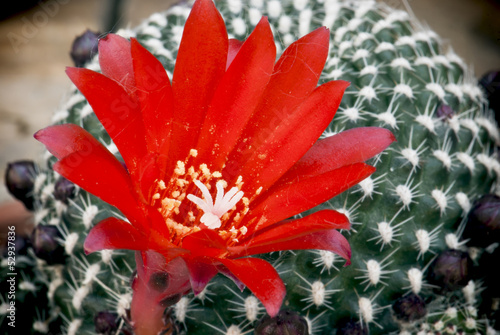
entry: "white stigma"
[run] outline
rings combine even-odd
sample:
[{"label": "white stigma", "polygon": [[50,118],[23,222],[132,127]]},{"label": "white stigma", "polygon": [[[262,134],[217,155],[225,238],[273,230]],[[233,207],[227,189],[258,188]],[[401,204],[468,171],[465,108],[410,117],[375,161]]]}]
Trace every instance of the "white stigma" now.
[{"label": "white stigma", "polygon": [[210,229],[215,229],[221,227],[221,223],[220,218],[240,201],[244,194],[242,191],[238,191],[237,187],[231,188],[224,196],[223,182],[219,180],[216,184],[217,191],[215,203],[208,189],[204,184],[197,180],[193,183],[201,190],[204,200],[191,194],[187,195],[187,198],[198,206],[204,213],[200,220],[203,223]]}]

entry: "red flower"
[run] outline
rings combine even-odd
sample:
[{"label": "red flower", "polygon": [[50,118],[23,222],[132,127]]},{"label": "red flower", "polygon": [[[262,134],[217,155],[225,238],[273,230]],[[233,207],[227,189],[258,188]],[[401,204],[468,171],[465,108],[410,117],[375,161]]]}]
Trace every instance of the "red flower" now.
[{"label": "red flower", "polygon": [[161,326],[161,314],[165,305],[190,290],[199,293],[218,272],[224,273],[242,287],[247,286],[262,302],[271,316],[277,315],[285,294],[285,288],[275,269],[263,260],[246,256],[283,250],[304,249],[323,249],[337,253],[349,262],[350,248],[346,240],[336,229],[349,229],[349,222],[345,216],[333,210],[323,210],[299,219],[290,218],[337,195],[370,175],[375,169],[363,162],[386,148],[395,139],[389,131],[379,128],[357,128],[317,141],[333,117],[348,83],[343,81],[332,81],[316,87],[328,54],[329,31],[321,27],[288,47],[275,65],[275,44],[267,19],[263,18],[245,42],[228,39],[223,20],[210,0],[197,0],[185,25],[171,84],[162,64],[134,39],[130,41],[112,34],[99,41],[99,58],[102,74],[79,68],[66,69],[69,77],[88,100],[95,113],[120,151],[127,169],[100,143],[85,130],[73,124],[56,125],[41,130],[34,135],[60,160],[53,166],[55,170],[84,189],[121,210],[129,222],[110,217],[92,228],[85,242],[85,249],[88,253],[104,249],[135,249],[138,274],[133,285],[132,317],[138,334],[155,333]]}]

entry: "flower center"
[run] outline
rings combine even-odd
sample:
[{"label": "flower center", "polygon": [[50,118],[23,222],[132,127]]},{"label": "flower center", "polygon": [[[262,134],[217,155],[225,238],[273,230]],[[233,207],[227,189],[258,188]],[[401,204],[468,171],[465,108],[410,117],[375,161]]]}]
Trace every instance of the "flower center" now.
[{"label": "flower center", "polygon": [[236,187],[231,188],[224,196],[223,182],[219,180],[216,184],[217,192],[215,203],[207,187],[197,180],[193,181],[203,194],[204,200],[191,194],[187,194],[187,198],[198,206],[204,213],[200,220],[203,223],[210,229],[221,228],[221,223],[220,218],[235,206],[245,194]]},{"label": "flower center", "polygon": [[[246,234],[247,228],[239,224],[249,209],[250,200],[244,196],[244,192],[240,190],[243,186],[242,177],[238,177],[233,186],[226,192],[228,182],[222,178],[222,174],[218,171],[212,172],[205,163],[195,167],[190,160],[197,156],[197,151],[192,149],[184,162],[178,161],[173,174],[168,182],[157,179],[153,186],[149,205],[156,207],[163,217],[172,238],[173,243],[179,242],[185,236],[202,229],[208,229],[215,230],[224,239],[237,242],[239,236]],[[216,188],[215,199],[209,190]]]}]

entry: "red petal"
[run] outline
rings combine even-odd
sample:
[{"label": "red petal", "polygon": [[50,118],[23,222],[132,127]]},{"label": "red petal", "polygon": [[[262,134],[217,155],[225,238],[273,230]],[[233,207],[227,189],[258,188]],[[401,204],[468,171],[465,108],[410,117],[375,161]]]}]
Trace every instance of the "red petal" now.
[{"label": "red petal", "polygon": [[218,273],[218,269],[213,265],[213,259],[208,258],[204,257],[183,257],[184,260],[188,268],[191,284],[192,289],[195,295],[201,293],[211,279]]},{"label": "red petal", "polygon": [[[48,151],[52,153],[56,157],[60,159],[76,151],[86,152],[88,156],[93,150],[105,151],[109,151],[86,130],[74,124],[64,124],[60,125],[53,125],[38,131],[33,137],[45,145]],[[112,154],[108,152],[109,159],[116,159]]]},{"label": "red petal", "polygon": [[273,74],[262,99],[254,114],[244,130],[237,148],[232,152],[229,160],[235,166],[241,166],[248,157],[249,153],[259,147],[262,143],[280,124],[315,88],[328,55],[329,31],[325,28],[319,28],[290,45],[283,53],[274,68]]},{"label": "red petal", "polygon": [[138,102],[130,97],[119,84],[101,74],[87,69],[79,68],[68,68],[66,72],[72,81],[87,99],[100,121],[118,148],[131,174],[135,174],[138,162],[146,153],[145,136],[144,128]]},{"label": "red petal", "polygon": [[[338,253],[345,258],[350,255],[345,251],[350,248],[344,237],[340,234],[330,234],[330,231],[335,231],[335,229],[349,229],[350,225],[348,220],[343,214],[330,210],[323,210],[310,215],[304,218],[281,222],[266,229],[263,233],[258,232],[245,243],[237,246],[228,248],[232,257],[238,257],[287,250],[325,249]],[[321,234],[326,234],[333,239],[327,240],[322,239]],[[317,241],[310,236],[320,237]]]},{"label": "red petal", "polygon": [[[275,182],[303,156],[311,147],[331,121],[339,105],[345,89],[349,84],[344,81],[333,81],[320,86],[292,113],[283,120],[278,128],[267,130],[272,133],[265,139],[260,147],[253,151],[251,156],[246,159],[240,173],[243,177],[243,182],[251,181],[250,188],[244,191],[251,193],[260,187],[265,190]],[[234,167],[230,165],[226,170]]]},{"label": "red petal", "polygon": [[286,290],[284,285],[278,274],[271,264],[261,259],[251,258],[246,258],[242,259],[233,260],[225,259],[219,259],[220,262],[250,289],[255,296],[260,300],[266,309],[268,314],[273,317],[279,312],[282,302],[286,294]]},{"label": "red petal", "polygon": [[251,234],[247,234],[241,241],[240,245],[247,247],[258,245],[263,245],[275,243],[292,238],[298,237],[318,231],[322,230],[337,229],[350,229],[350,224],[348,219],[345,215],[333,210],[322,210],[302,218],[282,221],[263,228],[258,227],[248,229],[251,231],[256,230]]},{"label": "red petal", "polygon": [[47,146],[48,150],[61,160],[54,165],[54,169],[65,177],[86,190],[119,209],[130,219],[141,220],[143,216],[137,203],[131,182],[130,177],[122,165],[106,148],[84,129],[76,125],[69,124],[51,126],[37,132],[34,137]]},{"label": "red petal", "polygon": [[197,142],[199,130],[202,124],[206,111],[215,91],[224,73],[227,59],[228,43],[227,34],[223,20],[211,0],[201,0],[195,2],[185,25],[183,35],[177,56],[173,77],[173,88],[175,103],[175,122],[173,129],[170,146],[169,161],[172,168],[179,160],[184,161],[188,154],[190,149],[194,149]]},{"label": "red petal", "polygon": [[182,241],[182,248],[190,250],[193,256],[219,257],[226,252],[226,245],[223,239],[219,235],[218,233],[213,230],[208,229],[204,229],[197,232],[191,234],[185,237]]},{"label": "red petal", "polygon": [[131,39],[131,51],[133,62],[136,87],[136,93],[140,101],[142,116],[146,132],[146,141],[148,145],[148,150],[159,154],[163,141],[168,140],[170,135],[173,112],[173,96],[169,78],[161,63],[152,54],[139,44],[136,39]]},{"label": "red petal", "polygon": [[202,128],[200,132],[198,143],[196,147],[198,151],[197,162],[202,163],[207,163],[212,170],[219,170],[225,162],[228,154],[238,139],[242,130],[259,102],[272,72],[276,56],[276,50],[272,33],[267,19],[263,17],[252,33],[244,43],[225,74],[211,102]]},{"label": "red petal", "polygon": [[133,73],[132,57],[130,51],[130,42],[125,38],[115,34],[108,34],[108,35],[100,39],[98,44],[100,68],[103,74],[108,77],[119,83],[128,91],[133,91],[135,84]]},{"label": "red petal", "polygon": [[237,257],[267,253],[276,251],[289,250],[313,250],[313,249],[330,251],[340,256],[346,260],[346,266],[350,265],[351,251],[350,245],[346,239],[341,233],[334,229],[315,232],[306,235],[274,243],[263,245],[256,245],[249,247],[231,247],[231,254]]},{"label": "red petal", "polygon": [[229,39],[228,44],[228,51],[226,67],[226,72],[238,52],[243,44],[243,42],[236,39]]},{"label": "red petal", "polygon": [[113,217],[110,217],[100,222],[90,230],[90,231],[84,242],[84,249],[86,254],[107,249],[148,250],[148,238],[139,230],[126,221],[123,221]]},{"label": "red petal", "polygon": [[106,150],[99,147],[92,147],[91,151],[76,151],[64,157],[53,166],[54,170],[82,188],[122,211],[132,222],[143,223],[144,217],[140,208],[140,204],[137,200],[129,176],[121,164]]},{"label": "red petal", "polygon": [[364,127],[351,129],[318,141],[277,183],[283,183],[296,179],[300,179],[318,175],[339,168],[343,166],[366,161],[387,148],[395,139],[394,135],[387,129],[374,127]]},{"label": "red petal", "polygon": [[261,197],[255,200],[255,208],[251,209],[253,217],[258,217],[262,215],[266,221],[262,227],[277,222],[303,212],[315,206],[324,202],[348,189],[367,177],[375,171],[376,169],[363,163],[359,163],[346,166],[320,175],[293,181],[287,184],[282,184],[274,186],[270,189]]}]

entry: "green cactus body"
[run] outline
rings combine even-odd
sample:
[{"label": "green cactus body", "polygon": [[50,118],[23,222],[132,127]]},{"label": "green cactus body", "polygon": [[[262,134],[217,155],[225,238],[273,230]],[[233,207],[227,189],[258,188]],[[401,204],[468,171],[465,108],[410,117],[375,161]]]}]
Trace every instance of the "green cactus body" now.
[{"label": "green cactus body", "polygon": [[[485,250],[467,248],[461,234],[470,205],[480,195],[494,191],[495,180],[500,172],[496,149],[500,135],[481,91],[461,60],[451,51],[444,53],[441,41],[435,33],[422,27],[405,12],[370,1],[254,0],[223,0],[215,2],[226,22],[230,36],[242,40],[254,27],[262,15],[267,15],[274,31],[279,52],[301,36],[324,24],[331,29],[330,55],[319,83],[339,78],[351,82],[333,122],[324,135],[328,136],[346,129],[363,126],[381,126],[392,130],[398,140],[389,149],[371,162],[378,171],[357,186],[319,207],[339,210],[350,218],[352,229],[344,232],[353,250],[352,265],[344,268],[342,261],[329,252],[311,251],[276,253],[262,256],[276,267],[288,288],[283,307],[306,317],[310,334],[351,334],[343,328],[350,321],[363,327],[360,333],[381,334],[436,334],[441,333],[494,334],[493,325],[478,311],[482,286],[480,278],[469,278],[447,290],[437,287],[433,261],[445,250],[456,249],[469,254],[477,267]],[[81,189],[67,204],[53,198],[52,194],[57,176],[51,169],[54,158],[46,154],[46,166],[38,171],[35,188],[36,202],[35,223],[54,225],[59,228],[67,257],[64,265],[48,265],[30,255],[25,264],[26,281],[37,288],[35,299],[42,301],[33,311],[35,321],[30,330],[35,333],[49,333],[50,324],[60,324],[63,332],[69,334],[95,334],[94,317],[99,311],[113,311],[124,317],[131,299],[129,280],[135,267],[134,254],[129,251],[107,251],[86,256],[83,251],[83,242],[90,227],[101,219],[121,213]],[[250,334],[265,312],[263,306],[248,290],[241,291],[229,280],[219,274],[199,296],[186,295],[167,313],[174,331],[189,334]],[[172,73],[183,26],[190,8],[179,4],[165,13],[155,14],[135,30],[118,32],[127,37],[134,36],[161,60],[168,72]],[[54,116],[54,123],[75,123],[83,126],[115,153],[119,155],[83,96],[73,88],[67,103]],[[99,70],[96,59],[87,67]],[[413,294],[414,300],[394,302]],[[125,327],[125,322],[120,318],[119,327]]]}]

